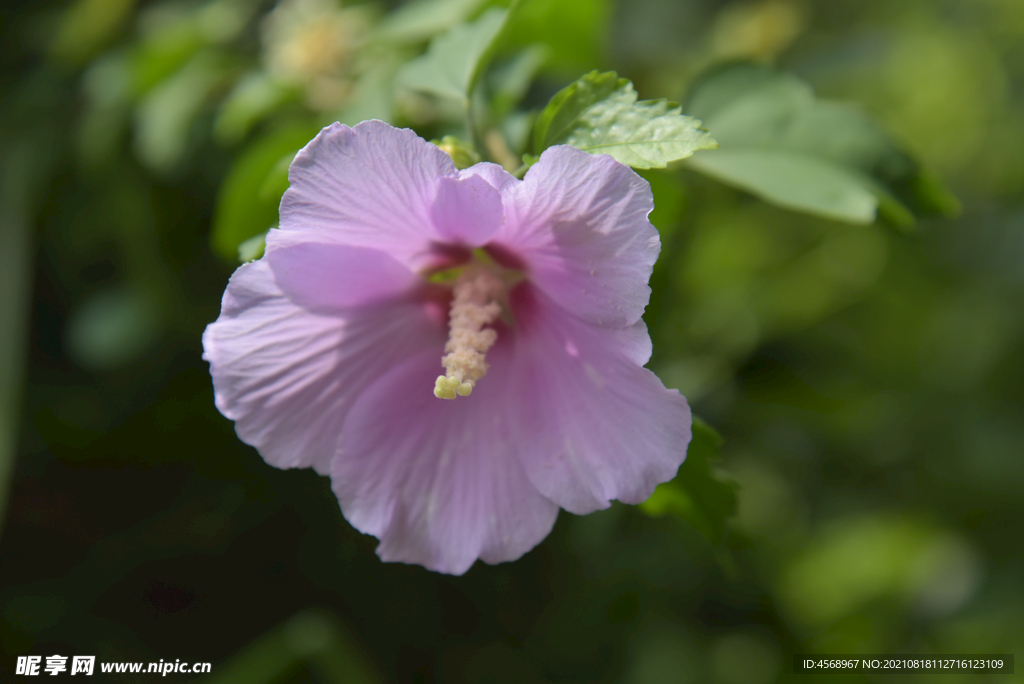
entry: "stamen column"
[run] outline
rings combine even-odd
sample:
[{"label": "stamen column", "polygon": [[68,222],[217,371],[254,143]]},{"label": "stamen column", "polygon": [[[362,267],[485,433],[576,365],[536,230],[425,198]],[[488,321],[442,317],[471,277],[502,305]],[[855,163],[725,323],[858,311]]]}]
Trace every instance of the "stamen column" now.
[{"label": "stamen column", "polygon": [[501,313],[500,299],[505,287],[502,280],[485,268],[469,267],[457,278],[453,292],[449,324],[450,332],[442,361],[447,373],[438,377],[435,383],[434,393],[437,398],[455,399],[456,395],[469,397],[476,382],[486,373],[488,366],[485,360],[486,353],[497,339],[497,331],[483,327],[494,322]]}]

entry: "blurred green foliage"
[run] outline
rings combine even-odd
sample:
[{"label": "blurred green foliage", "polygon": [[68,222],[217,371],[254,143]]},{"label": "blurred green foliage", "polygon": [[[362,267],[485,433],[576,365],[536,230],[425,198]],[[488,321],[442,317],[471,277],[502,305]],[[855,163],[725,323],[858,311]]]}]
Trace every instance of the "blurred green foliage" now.
[{"label": "blurred green foliage", "polygon": [[211,237],[214,249],[226,259],[235,259],[240,243],[256,235],[261,235],[277,223],[280,198],[287,186],[287,169],[296,151],[313,137],[319,129],[308,125],[295,125],[278,130],[255,142],[237,156],[220,189],[217,209],[213,219]]},{"label": "blurred green foliage", "polygon": [[458,24],[432,40],[425,54],[411,61],[402,69],[398,78],[399,85],[417,91],[453,100],[464,108],[468,108],[471,95],[487,64],[487,57],[493,49],[492,45],[503,29],[508,15],[508,10],[491,8],[473,22]]},{"label": "blurred green foliage", "polygon": [[[790,655],[799,652],[1014,652],[1023,644],[1024,361],[1024,6],[1017,0],[866,1],[582,0],[426,0],[410,4],[235,0],[80,0],[6,6],[0,24],[0,184],[0,497],[10,490],[0,541],[0,673],[21,654],[93,654],[105,661],[209,660],[215,681],[672,682],[755,684],[791,680]],[[374,541],[347,526],[325,478],[267,467],[215,410],[199,339],[238,260],[259,256],[294,154],[323,124],[378,116],[514,169],[540,149],[533,123],[556,94],[593,69],[620,73],[641,97],[681,101],[721,145],[661,170],[647,170],[663,245],[646,319],[655,343],[651,368],[725,437],[698,422],[688,462],[646,504],[577,517],[562,513],[551,537],[515,564],[476,567],[459,579],[377,561]],[[425,74],[434,55],[468,36],[480,39],[471,59],[436,84]]]},{"label": "blurred green foliage", "polygon": [[926,180],[916,162],[902,152],[858,108],[815,100],[812,90],[796,77],[759,65],[740,63],[721,68],[703,76],[692,88],[686,108],[712,129],[723,147],[718,153],[700,155],[691,161],[691,167],[787,208],[854,223],[871,223],[876,217],[876,209],[882,209],[882,217],[899,226],[913,223],[912,211],[896,198],[897,188],[908,194],[912,205],[925,213],[955,215],[959,205],[947,191]]},{"label": "blurred green foliage", "polygon": [[673,513],[691,525],[710,541],[716,544],[723,542],[726,520],[736,513],[735,484],[716,478],[712,470],[712,462],[717,458],[722,442],[721,436],[698,417],[693,419],[693,437],[688,447],[686,459],[675,479],[657,486],[651,497],[640,505],[641,510],[655,516]]}]

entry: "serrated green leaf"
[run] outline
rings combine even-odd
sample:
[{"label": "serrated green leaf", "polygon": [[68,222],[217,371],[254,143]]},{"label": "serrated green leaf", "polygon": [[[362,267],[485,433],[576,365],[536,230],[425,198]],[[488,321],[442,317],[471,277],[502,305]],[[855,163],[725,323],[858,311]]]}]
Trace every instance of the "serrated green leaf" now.
[{"label": "serrated green leaf", "polygon": [[281,182],[282,159],[289,159],[318,132],[308,125],[299,125],[280,130],[251,144],[236,160],[220,188],[212,225],[211,240],[215,251],[225,259],[232,260],[237,259],[239,246],[248,239],[263,233],[278,220],[278,208],[283,190],[287,187],[286,174]]},{"label": "serrated green leaf", "polygon": [[913,184],[923,175],[917,163],[900,149],[861,110],[853,106],[816,99],[810,86],[796,77],[761,65],[735,64],[714,70],[698,80],[687,102],[687,110],[700,117],[714,133],[722,148],[713,154],[697,155],[686,162],[692,168],[784,207],[850,223],[871,223],[877,214],[896,226],[913,223],[912,207],[918,213],[951,213],[957,205],[948,193],[916,191]]},{"label": "serrated green leaf", "polygon": [[699,121],[682,114],[679,106],[663,100],[635,102],[636,94],[630,85],[628,90],[592,107],[585,120],[589,125],[575,129],[565,143],[594,154],[608,154],[620,162],[636,168],[664,168],[671,162],[684,159],[701,149],[713,149],[718,146],[708,132],[702,129]]},{"label": "serrated green leaf", "polygon": [[722,441],[721,435],[696,416],[693,420],[693,436],[687,450],[687,456],[674,479],[658,486],[650,498],[640,505],[641,510],[652,516],[671,514],[678,516],[690,524],[712,543],[720,543],[724,536],[726,519],[736,512],[736,485],[717,476],[712,467],[712,461],[717,458]]},{"label": "serrated green leaf", "polygon": [[712,149],[718,145],[708,132],[701,128],[701,122],[683,114],[679,106],[666,100],[637,101],[637,94],[629,80],[618,77],[615,72],[600,73],[594,70],[555,95],[539,117],[535,131],[535,143],[537,153],[555,144],[568,144],[593,154],[608,154],[618,161],[636,168],[663,168],[672,162],[686,158],[698,149]]},{"label": "serrated green leaf", "polygon": [[535,148],[538,154],[548,147],[568,137],[582,112],[605,98],[610,97],[615,90],[629,83],[628,79],[619,78],[615,72],[600,73],[595,70],[556,93],[539,115],[535,127]]},{"label": "serrated green leaf", "polygon": [[503,9],[491,8],[472,23],[459,24],[433,40],[425,54],[409,62],[398,72],[398,83],[409,89],[460,102],[464,106],[468,106],[469,98],[478,79],[489,58],[494,43],[504,25],[508,11]]}]

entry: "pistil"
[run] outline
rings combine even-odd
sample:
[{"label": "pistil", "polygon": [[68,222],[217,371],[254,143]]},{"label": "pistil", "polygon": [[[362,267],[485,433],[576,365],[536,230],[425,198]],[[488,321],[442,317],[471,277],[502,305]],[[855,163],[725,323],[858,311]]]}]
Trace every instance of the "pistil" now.
[{"label": "pistil", "polygon": [[497,320],[501,313],[500,299],[506,287],[501,279],[485,267],[471,266],[460,274],[454,285],[449,321],[449,336],[441,362],[447,372],[436,379],[434,393],[437,398],[454,399],[458,396],[469,396],[475,384],[487,372],[486,353],[498,338],[495,329],[484,327]]}]

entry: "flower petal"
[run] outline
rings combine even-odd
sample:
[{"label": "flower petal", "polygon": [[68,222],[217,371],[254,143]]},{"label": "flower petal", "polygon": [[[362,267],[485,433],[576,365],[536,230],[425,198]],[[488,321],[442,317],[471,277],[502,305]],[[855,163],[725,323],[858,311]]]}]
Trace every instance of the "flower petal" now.
[{"label": "flower petal", "polygon": [[295,303],[313,311],[325,313],[397,298],[423,281],[404,265],[386,253],[375,249],[331,244],[303,243],[284,246],[268,253],[266,260],[280,289]]},{"label": "flower petal", "polygon": [[647,218],[654,205],[649,184],[628,167],[605,155],[591,155],[568,146],[549,147],[521,182],[504,186],[505,225],[491,241],[518,255],[527,264],[528,278],[563,308],[592,323],[611,328],[627,327],[639,320],[651,294],[648,281],[660,249],[659,234]]},{"label": "flower petal", "polygon": [[492,370],[476,385],[471,396],[450,401],[438,399],[431,392],[441,368],[441,349],[412,358],[372,386],[353,407],[345,422],[339,453],[332,467],[332,482],[345,516],[356,528],[382,540],[376,552],[384,560],[420,564],[435,571],[462,575],[478,557],[490,564],[517,559],[550,533],[559,508],[539,493],[529,481],[516,453],[525,438],[508,419],[507,398],[510,340],[499,331],[499,341],[488,353]]},{"label": "flower petal", "polygon": [[398,129],[380,121],[363,121],[353,128],[337,123],[326,127],[296,155],[289,172],[290,187],[284,194],[280,208],[281,230],[268,234],[268,251],[284,245],[305,242],[328,243],[375,248],[389,253],[415,271],[431,265],[431,244],[438,239],[430,214],[440,177],[457,177],[457,172],[450,157],[436,146],[426,142],[409,129]]},{"label": "flower petal", "polygon": [[503,212],[501,195],[485,178],[475,175],[468,175],[463,178],[444,177],[439,181],[438,190],[431,213],[437,231],[445,240],[457,243],[463,243],[476,247],[484,244],[503,224]]},{"label": "flower petal", "polygon": [[295,304],[280,290],[266,259],[242,265],[232,276],[225,293],[220,317],[203,334],[204,358],[210,362],[217,408],[236,423],[236,431],[241,439],[257,448],[267,462],[280,468],[311,467],[326,474],[336,450],[343,419],[360,392],[402,360],[426,347],[442,347],[446,336],[443,315],[431,317],[428,305],[407,299],[348,310],[344,316],[317,314]]},{"label": "flower petal", "polygon": [[515,349],[505,391],[522,436],[520,453],[531,482],[542,494],[572,513],[583,514],[607,507],[613,498],[631,504],[646,500],[657,485],[674,477],[685,456],[691,436],[691,414],[687,403],[677,390],[667,390],[654,374],[640,365],[649,354],[649,338],[640,325],[618,330],[604,329],[567,314],[541,291],[526,285],[512,291],[511,305],[516,318]]},{"label": "flower petal", "polygon": [[491,186],[502,192],[507,184],[518,184],[520,181],[499,165],[491,162],[480,162],[470,167],[460,171],[459,174],[460,180],[472,176],[480,177],[487,181]]}]

